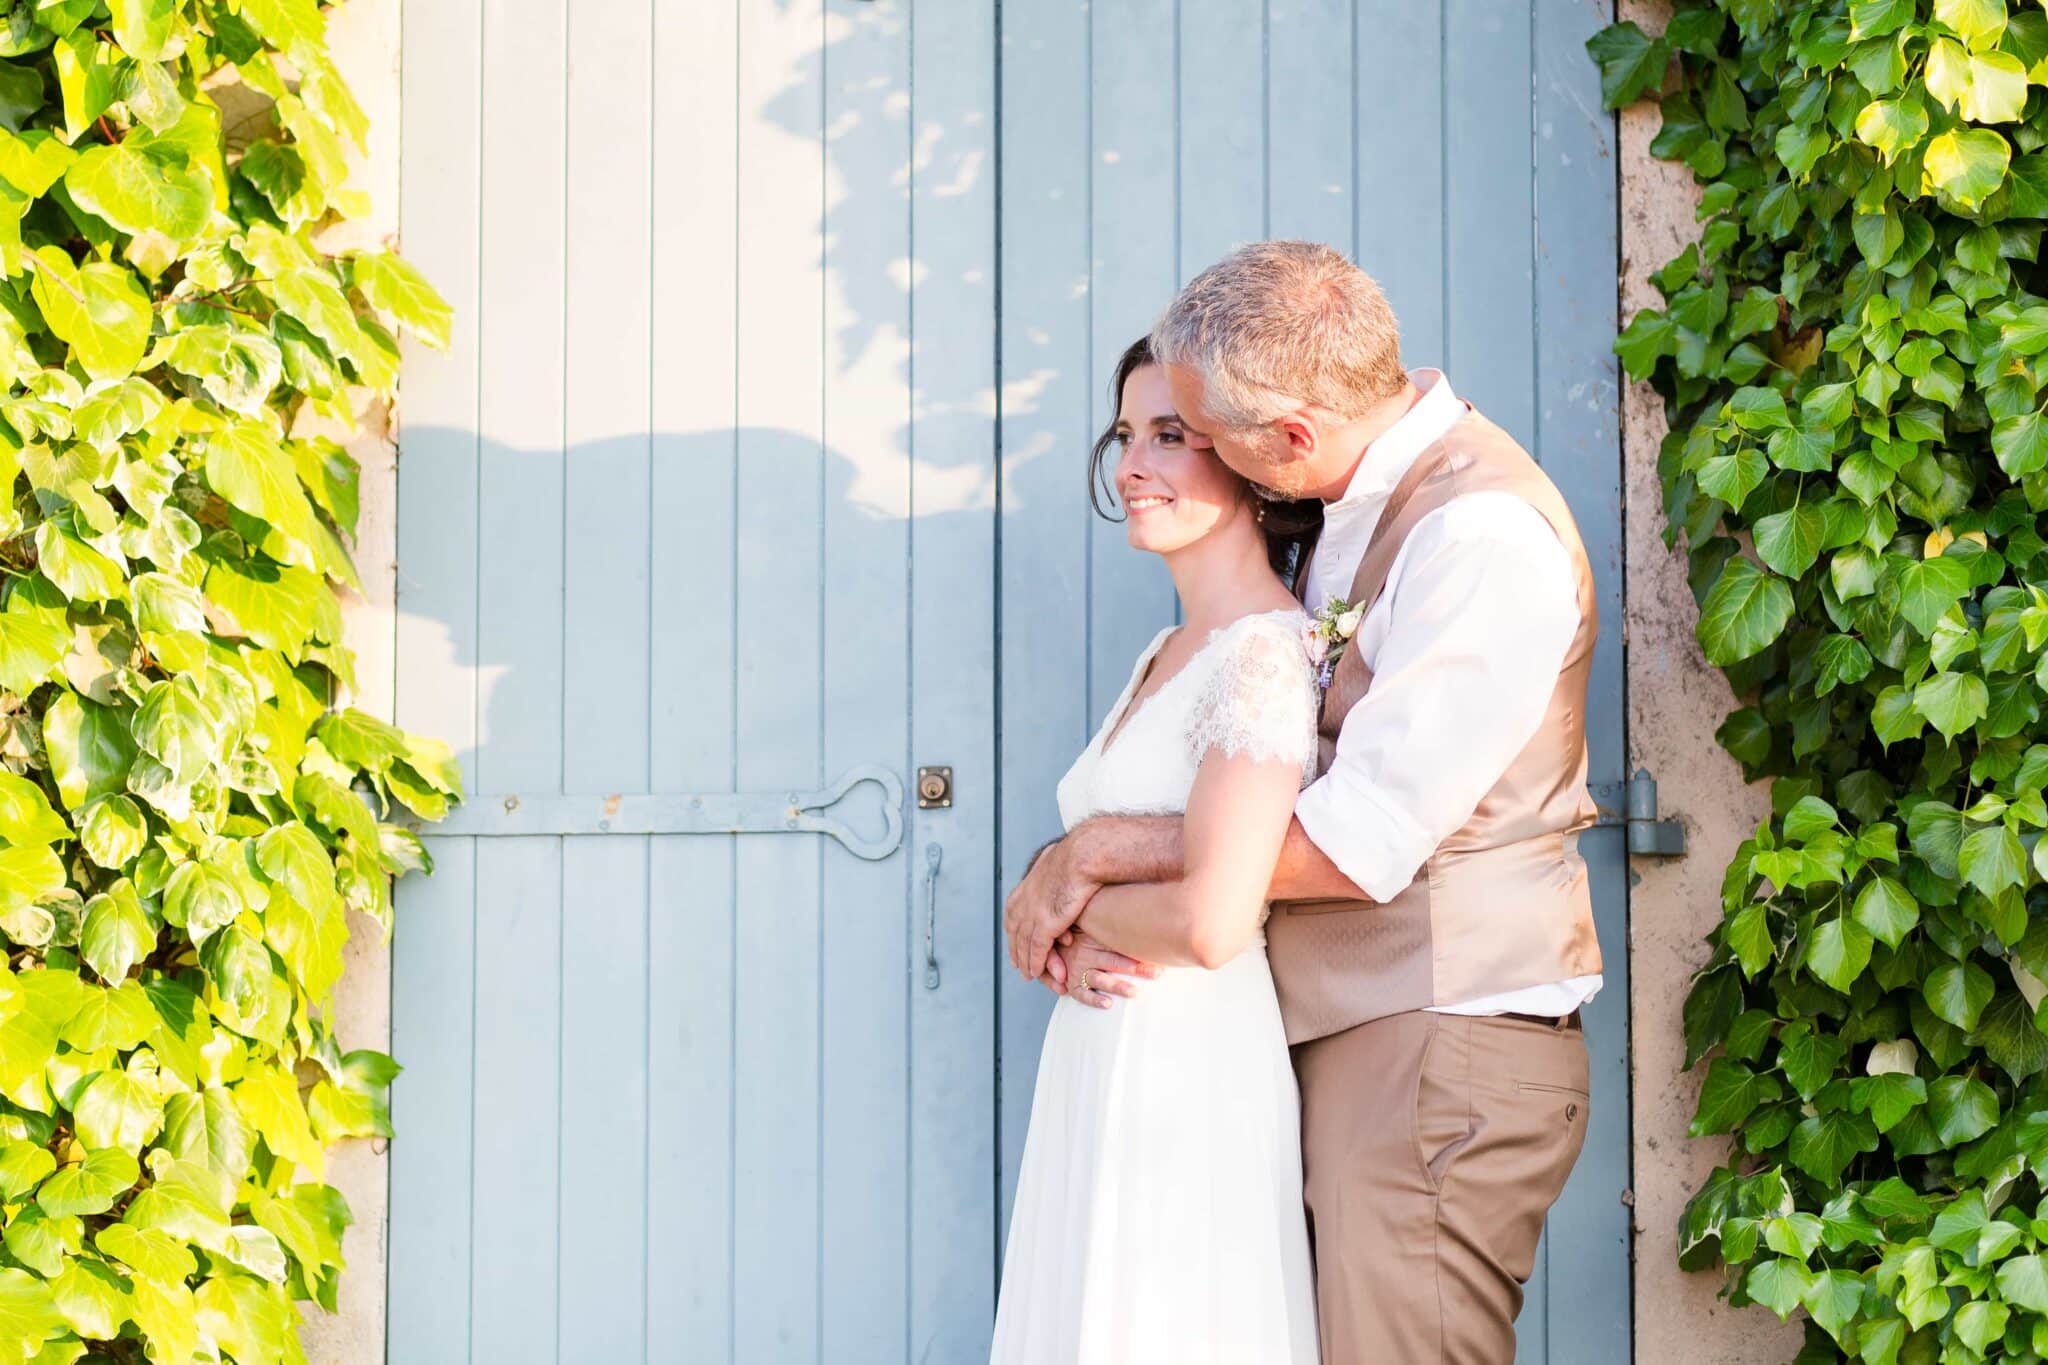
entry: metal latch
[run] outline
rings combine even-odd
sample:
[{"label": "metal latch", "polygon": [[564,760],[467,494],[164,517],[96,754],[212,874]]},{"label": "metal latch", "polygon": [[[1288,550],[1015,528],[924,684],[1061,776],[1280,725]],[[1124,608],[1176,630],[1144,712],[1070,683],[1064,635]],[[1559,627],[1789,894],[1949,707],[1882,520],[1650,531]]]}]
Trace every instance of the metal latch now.
[{"label": "metal latch", "polygon": [[1599,811],[1598,826],[1626,826],[1627,851],[1634,856],[1669,857],[1684,855],[1686,845],[1684,828],[1678,821],[1660,819],[1656,781],[1646,769],[1638,769],[1632,778],[1622,784],[1598,784],[1592,787],[1592,794]]},{"label": "metal latch", "polygon": [[[409,822],[415,832],[443,836],[508,837],[535,836],[738,834],[812,832],[836,839],[854,856],[871,861],[888,857],[900,844],[904,826],[904,789],[898,774],[880,765],[861,765],[848,769],[833,785],[819,790],[686,794],[515,794],[476,796],[437,823]],[[883,828],[879,836],[865,836],[828,812],[861,783],[873,783],[880,791]]]}]

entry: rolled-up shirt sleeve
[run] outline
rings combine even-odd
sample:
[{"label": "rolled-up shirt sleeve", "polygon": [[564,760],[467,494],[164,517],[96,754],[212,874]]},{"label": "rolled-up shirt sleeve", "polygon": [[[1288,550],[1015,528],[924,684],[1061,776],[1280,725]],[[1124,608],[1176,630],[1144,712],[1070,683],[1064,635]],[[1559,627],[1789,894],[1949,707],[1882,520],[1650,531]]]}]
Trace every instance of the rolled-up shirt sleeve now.
[{"label": "rolled-up shirt sleeve", "polygon": [[1355,646],[1371,650],[1372,685],[1344,719],[1330,770],[1302,792],[1295,812],[1310,839],[1374,901],[1388,901],[1408,885],[1438,846],[1461,827],[1540,726],[1581,617],[1569,553],[1539,511],[1513,494],[1492,491],[1459,497],[1417,523],[1397,558],[1386,594],[1361,629]]}]

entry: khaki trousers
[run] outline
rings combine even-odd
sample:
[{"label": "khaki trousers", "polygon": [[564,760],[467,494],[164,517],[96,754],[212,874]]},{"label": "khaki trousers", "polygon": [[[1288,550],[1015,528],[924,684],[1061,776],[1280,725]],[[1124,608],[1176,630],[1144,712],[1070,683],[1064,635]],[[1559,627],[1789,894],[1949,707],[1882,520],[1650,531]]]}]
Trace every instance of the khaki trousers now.
[{"label": "khaki trousers", "polygon": [[1515,1354],[1514,1325],[1544,1222],[1582,1147],[1588,1111],[1588,1062],[1582,1034],[1525,1020],[1412,1012],[1387,1017],[1293,1048],[1303,1107],[1304,1182],[1315,1253],[1323,1365],[1511,1365]]}]

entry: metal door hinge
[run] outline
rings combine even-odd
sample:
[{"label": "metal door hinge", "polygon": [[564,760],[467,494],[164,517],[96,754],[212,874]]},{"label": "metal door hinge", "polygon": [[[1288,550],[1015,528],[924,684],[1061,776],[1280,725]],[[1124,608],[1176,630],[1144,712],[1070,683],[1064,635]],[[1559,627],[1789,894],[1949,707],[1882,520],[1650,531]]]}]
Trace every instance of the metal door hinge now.
[{"label": "metal door hinge", "polygon": [[1659,819],[1657,783],[1646,769],[1640,769],[1625,783],[1595,785],[1591,792],[1600,811],[1596,824],[1600,826],[1626,826],[1627,851],[1633,855],[1663,857],[1682,856],[1686,848],[1684,827],[1676,820]]}]

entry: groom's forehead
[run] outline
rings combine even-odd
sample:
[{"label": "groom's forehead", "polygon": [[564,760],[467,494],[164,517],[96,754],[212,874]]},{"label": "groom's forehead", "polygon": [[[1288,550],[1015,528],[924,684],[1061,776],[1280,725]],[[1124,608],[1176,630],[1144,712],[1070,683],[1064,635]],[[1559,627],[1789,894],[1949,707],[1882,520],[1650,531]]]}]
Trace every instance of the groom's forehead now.
[{"label": "groom's forehead", "polygon": [[1183,418],[1197,422],[1205,416],[1205,385],[1199,373],[1187,367],[1176,365],[1167,365],[1166,372],[1168,387]]}]

